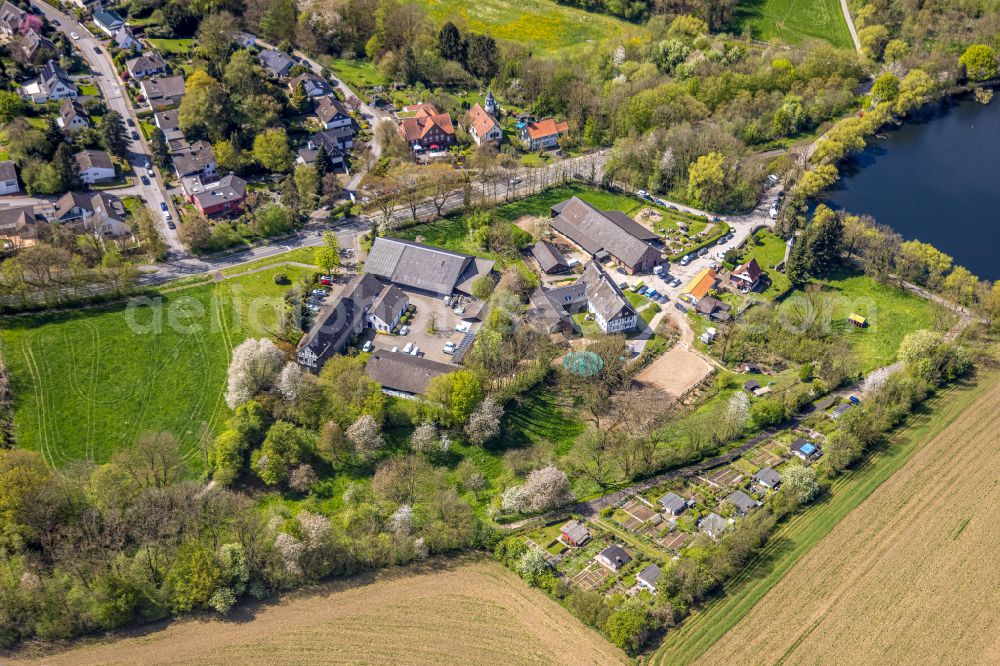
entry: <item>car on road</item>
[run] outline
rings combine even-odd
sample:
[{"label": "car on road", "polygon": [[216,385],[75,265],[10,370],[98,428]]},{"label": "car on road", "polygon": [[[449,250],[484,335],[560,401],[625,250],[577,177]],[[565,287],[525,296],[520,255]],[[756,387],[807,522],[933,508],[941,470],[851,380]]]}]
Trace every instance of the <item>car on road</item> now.
[{"label": "car on road", "polygon": [[79,40],[79,34],[74,31],[70,33],[71,38],[74,40]]},{"label": "car on road", "polygon": [[141,181],[144,186],[149,186],[150,182],[149,178],[145,175],[141,175],[140,178]]},{"label": "car on road", "polygon": [[368,341],[366,341],[362,348],[363,353],[364,352],[368,352],[372,351],[373,347],[373,344],[371,340]]},{"label": "car on road", "polygon": [[676,309],[682,312],[687,313],[687,309],[685,306],[680,303],[675,303],[674,306]]},{"label": "car on road", "polygon": [[176,229],[176,227],[174,223],[172,221],[168,220],[167,223],[168,228],[172,230]]},{"label": "car on road", "polygon": [[138,133],[134,130],[132,131],[131,131],[130,135],[133,140],[138,141],[140,137]]},{"label": "car on road", "polygon": [[129,117],[129,118],[126,119],[126,122],[129,127],[136,127],[135,123],[133,119]]},{"label": "car on road", "polygon": [[52,19],[50,22],[52,26],[56,27],[60,27],[61,23],[57,20],[56,19]]},{"label": "car on road", "polygon": [[94,53],[96,54],[100,54],[101,52],[100,48],[96,47],[94,49]]},{"label": "car on road", "polygon": [[164,202],[160,202],[159,206],[160,206],[161,211],[167,212],[168,211],[168,207],[166,203]]}]

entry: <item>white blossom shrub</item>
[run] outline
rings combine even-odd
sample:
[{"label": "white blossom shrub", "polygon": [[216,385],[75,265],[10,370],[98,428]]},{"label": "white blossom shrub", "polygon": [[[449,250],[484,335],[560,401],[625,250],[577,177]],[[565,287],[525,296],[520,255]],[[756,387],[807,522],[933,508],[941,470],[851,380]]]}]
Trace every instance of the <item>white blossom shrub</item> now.
[{"label": "white blossom shrub", "polygon": [[248,339],[234,349],[228,372],[226,401],[231,410],[245,402],[261,391],[271,386],[284,361],[284,356],[278,347],[270,339]]},{"label": "white blossom shrub", "polygon": [[300,367],[297,363],[291,361],[286,363],[279,373],[277,380],[277,388],[281,396],[287,401],[292,403],[296,402],[301,394],[302,388],[306,381],[304,374]]},{"label": "white blossom shrub", "polygon": [[352,445],[356,454],[364,459],[369,459],[385,446],[385,441],[378,423],[371,415],[364,415],[359,418],[347,429],[345,434]]},{"label": "white blossom shrub", "polygon": [[470,416],[465,428],[465,432],[471,442],[479,445],[483,444],[499,434],[503,409],[492,397],[486,397],[475,409]]}]

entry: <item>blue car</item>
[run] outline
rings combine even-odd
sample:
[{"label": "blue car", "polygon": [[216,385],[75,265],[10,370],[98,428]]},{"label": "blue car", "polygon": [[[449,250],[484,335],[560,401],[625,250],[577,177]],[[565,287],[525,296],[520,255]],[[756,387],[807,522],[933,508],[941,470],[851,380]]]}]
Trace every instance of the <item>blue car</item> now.
[{"label": "blue car", "polygon": [[861,404],[861,400],[856,396],[852,395],[848,398],[850,402],[850,403],[856,406]]},{"label": "blue car", "polygon": [[166,212],[168,211],[168,208],[166,203],[164,202],[160,202],[160,205],[161,211]]},{"label": "blue car", "polygon": [[648,291],[647,287],[644,286],[639,288],[636,292],[637,293],[641,295],[646,295]]},{"label": "blue car", "polygon": [[680,311],[685,313],[687,312],[687,308],[683,305],[680,303],[675,303],[674,307]]},{"label": "blue car", "polygon": [[656,290],[652,290],[646,294],[647,297],[651,299],[656,299],[659,294]]}]

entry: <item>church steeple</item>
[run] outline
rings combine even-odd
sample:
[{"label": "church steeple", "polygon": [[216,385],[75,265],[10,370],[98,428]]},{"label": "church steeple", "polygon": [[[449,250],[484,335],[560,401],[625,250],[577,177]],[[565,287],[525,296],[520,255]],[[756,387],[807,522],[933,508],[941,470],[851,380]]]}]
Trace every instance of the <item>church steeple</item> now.
[{"label": "church steeple", "polygon": [[489,114],[496,117],[498,109],[496,100],[493,95],[491,90],[488,90],[487,94],[485,98],[484,106],[484,110]]}]

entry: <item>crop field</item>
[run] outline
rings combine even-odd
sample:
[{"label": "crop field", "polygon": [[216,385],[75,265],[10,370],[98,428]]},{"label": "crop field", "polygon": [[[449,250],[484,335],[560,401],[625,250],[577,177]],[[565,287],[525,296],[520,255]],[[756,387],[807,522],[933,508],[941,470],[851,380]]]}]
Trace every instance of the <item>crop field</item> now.
[{"label": "crop field", "polygon": [[[1000,534],[997,527],[988,525],[989,498],[998,495],[987,472],[998,456],[982,423],[997,421],[991,414],[1000,395],[1000,376],[994,369],[931,400],[889,444],[874,452],[859,466],[834,480],[826,498],[779,526],[760,555],[726,587],[725,595],[689,617],[678,629],[670,632],[650,663],[676,666],[697,662],[703,655],[712,663],[740,663],[727,649],[750,655],[751,645],[774,652],[756,652],[743,663],[779,663],[785,648],[795,651],[787,663],[868,663],[877,655],[879,663],[946,662],[949,648],[956,654],[965,649],[959,643],[980,635],[958,628],[942,612],[955,613],[961,622],[988,622],[991,618],[975,617],[979,609],[991,609],[996,601],[981,598],[998,587],[986,583],[980,591],[962,589],[965,563],[985,581],[996,581],[996,568],[986,573]],[[933,652],[911,652],[909,661],[902,653],[919,645]],[[839,634],[845,623],[857,623],[851,633]],[[934,649],[920,631],[942,642]],[[879,638],[891,652],[874,652]],[[983,549],[974,557],[967,546]],[[983,539],[992,539],[993,546],[983,545]],[[871,611],[880,602],[885,609]]]},{"label": "crop field", "polygon": [[750,25],[754,38],[793,45],[799,45],[809,40],[817,39],[824,40],[837,47],[848,49],[854,46],[838,0],[741,0],[738,16],[742,25]]},{"label": "crop field", "polygon": [[625,655],[540,591],[528,587],[514,574],[491,562],[467,562],[420,571],[413,568],[392,570],[324,584],[313,590],[289,595],[279,601],[236,611],[231,619],[195,619],[173,622],[139,636],[77,647],[38,660],[17,660],[4,663],[87,666],[259,664],[271,666],[346,663],[385,664],[496,664],[500,654],[504,664],[625,664]]},{"label": "crop field", "polygon": [[604,14],[587,12],[577,8],[561,5],[549,0],[480,0],[476,2],[461,0],[419,0],[418,4],[426,8],[432,20],[438,23],[451,20],[461,28],[488,34],[496,39],[514,41],[535,51],[549,53],[576,49],[591,43],[597,43],[611,36],[618,40],[645,34],[645,29]]},{"label": "crop field", "polygon": [[231,349],[249,335],[273,335],[285,286],[274,285],[273,274],[280,271],[294,279],[308,270],[291,266],[262,271],[211,285],[164,291],[161,295],[134,300],[131,304],[6,319],[0,322],[0,346],[11,377],[18,446],[39,450],[50,465],[57,467],[76,460],[107,461],[115,450],[132,444],[144,432],[170,432],[178,438],[194,470],[201,466],[203,445],[222,428],[229,411],[222,399]]},{"label": "crop field", "polygon": [[1000,449],[995,444],[1000,415],[996,409],[1000,386],[994,386],[945,430],[918,451],[913,458],[809,552],[755,608],[704,655],[703,663],[726,664],[752,661],[838,663],[995,663],[1000,656],[996,607],[1000,578],[994,555],[1000,541],[1000,526],[992,510],[1000,496],[994,471],[1000,466]]}]

